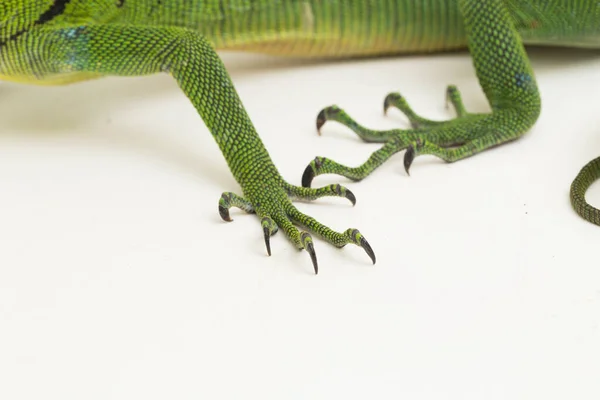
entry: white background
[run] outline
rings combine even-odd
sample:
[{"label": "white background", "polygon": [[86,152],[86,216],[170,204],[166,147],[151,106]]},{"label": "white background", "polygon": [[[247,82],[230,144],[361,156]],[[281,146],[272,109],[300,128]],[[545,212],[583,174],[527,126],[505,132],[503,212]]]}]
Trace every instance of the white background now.
[{"label": "white background", "polygon": [[[583,164],[600,154],[600,56],[594,52],[539,49],[531,52],[543,99],[543,113],[535,128],[523,139],[451,165],[426,155],[415,160],[409,178],[403,171],[401,152],[360,184],[334,176],[317,177],[314,187],[339,181],[357,194],[357,206],[333,197],[297,207],[336,229],[360,228],[379,257],[375,267],[359,247],[336,249],[317,239],[320,274],[314,277],[308,254],[296,250],[280,233],[272,239],[273,256],[267,258],[257,217],[234,211],[234,223],[221,222],[216,207],[221,191],[241,191],[200,118],[169,76],[100,80],[66,87],[43,88],[4,84],[0,88],[0,399],[334,399],[338,398],[409,399],[599,399],[600,388],[600,228],[581,220],[569,207],[568,187]],[[324,106],[337,103],[364,125],[375,128],[406,127],[406,120],[398,111],[382,117],[382,100],[388,92],[400,90],[419,113],[442,120],[450,115],[444,108],[445,86],[457,84],[470,111],[489,110],[466,53],[444,55],[320,63],[226,54],[225,61],[257,129],[284,177],[297,185],[307,163],[318,154],[355,167],[380,145],[365,144],[342,125],[327,123],[320,138],[314,128],[315,115]],[[600,206],[600,185],[587,194],[590,201]]]}]

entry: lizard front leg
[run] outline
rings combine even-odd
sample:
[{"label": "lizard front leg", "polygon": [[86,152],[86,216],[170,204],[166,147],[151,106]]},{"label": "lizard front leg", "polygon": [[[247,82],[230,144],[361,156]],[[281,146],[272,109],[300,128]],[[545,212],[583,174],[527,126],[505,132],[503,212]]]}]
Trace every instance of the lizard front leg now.
[{"label": "lizard front leg", "polygon": [[132,26],[105,24],[30,31],[20,39],[25,47],[31,41],[31,35],[39,35],[41,44],[35,50],[44,61],[36,63],[40,74],[94,73],[92,74],[129,76],[165,72],[170,73],[197,110],[219,146],[234,176],[242,188],[243,196],[224,193],[219,204],[219,212],[224,220],[230,220],[228,208],[235,206],[258,215],[261,221],[267,249],[270,255],[270,237],[280,228],[297,248],[308,250],[316,273],[318,268],[312,237],[308,232],[298,230],[294,224],[305,226],[339,248],[351,243],[362,247],[375,263],[374,253],[362,234],[357,229],[349,229],[342,233],[336,232],[297,210],[292,203],[292,198],[313,199],[325,196],[344,197],[355,203],[354,195],[348,190],[338,185],[332,185],[316,190],[293,186],[286,182],[278,172],[244,108],[224,66],[209,42],[197,32],[181,28]]},{"label": "lizard front leg", "polygon": [[517,139],[529,130],[538,118],[541,108],[541,101],[534,75],[524,48],[504,1],[500,0],[460,0],[459,4],[466,29],[469,48],[480,84],[491,106],[492,112],[488,114],[475,114],[467,112],[462,103],[458,90],[450,85],[447,94],[457,113],[457,118],[447,121],[432,121],[415,114],[399,93],[388,95],[384,103],[384,109],[395,106],[405,113],[413,125],[413,129],[382,131],[374,131],[361,126],[342,110],[334,106],[324,109],[317,118],[317,128],[321,128],[326,121],[333,120],[346,125],[366,141],[386,143],[381,149],[373,153],[363,165],[355,168],[348,167],[324,157],[318,157],[309,164],[303,175],[303,186],[310,186],[314,176],[330,173],[341,175],[354,180],[364,179],[394,154],[402,150],[407,150],[403,159],[407,173],[415,157],[422,154],[434,155],[448,162],[460,160],[495,146]]}]

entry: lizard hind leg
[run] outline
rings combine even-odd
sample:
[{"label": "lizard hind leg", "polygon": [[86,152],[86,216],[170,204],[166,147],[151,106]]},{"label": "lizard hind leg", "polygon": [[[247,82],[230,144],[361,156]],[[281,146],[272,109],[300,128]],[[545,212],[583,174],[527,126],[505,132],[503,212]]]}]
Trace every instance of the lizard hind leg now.
[{"label": "lizard hind leg", "polygon": [[384,103],[384,111],[393,106],[402,111],[413,125],[413,129],[380,131],[371,130],[360,125],[338,107],[328,107],[319,114],[317,127],[321,128],[327,120],[334,120],[350,128],[364,141],[386,143],[383,147],[373,153],[369,159],[359,167],[350,168],[323,157],[316,157],[304,171],[302,184],[309,187],[314,176],[329,173],[341,175],[354,180],[362,180],[396,152],[406,149],[404,164],[407,173],[416,155],[425,154],[433,155],[447,162],[457,161],[518,138],[531,128],[539,116],[541,108],[541,100],[531,65],[504,0],[458,0],[459,6],[465,23],[468,45],[479,81],[491,107],[491,113],[481,114],[469,113],[464,106],[459,91],[453,85],[447,88],[447,99],[454,107],[458,117],[445,121],[435,121],[421,117],[412,110],[404,98],[398,93],[388,95]]}]

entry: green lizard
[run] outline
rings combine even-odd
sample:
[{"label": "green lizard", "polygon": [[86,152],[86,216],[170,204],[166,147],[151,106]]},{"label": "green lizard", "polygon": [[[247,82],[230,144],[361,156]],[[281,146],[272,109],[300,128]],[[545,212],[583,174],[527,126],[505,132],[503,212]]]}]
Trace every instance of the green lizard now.
[{"label": "green lizard", "polygon": [[[447,101],[453,105],[457,118],[446,121],[436,121],[425,118],[415,113],[401,93],[390,93],[384,100],[384,115],[391,106],[405,113],[413,128],[381,131],[369,129],[359,124],[338,106],[327,107],[318,114],[316,124],[318,133],[327,121],[336,121],[348,127],[366,142],[386,143],[365,162],[354,169],[324,157],[316,157],[306,168],[302,177],[302,185],[309,188],[315,176],[328,173],[340,175],[355,181],[364,179],[398,151],[405,150],[404,165],[407,175],[416,156],[423,154],[433,155],[447,162],[454,162],[507,142],[516,140],[528,131],[539,117],[541,102],[534,75],[522,44],[562,46],[585,48],[600,48],[600,3],[589,0],[499,0],[470,1],[466,0],[412,1],[397,1],[391,15],[404,38],[405,52],[427,52],[467,46],[471,54],[479,81],[492,109],[490,114],[469,113],[463,104],[459,90],[450,84],[446,92]],[[570,199],[575,212],[588,221],[600,225],[600,210],[586,203],[585,192],[600,176],[600,156],[584,166],[571,184]]]},{"label": "green lizard", "polygon": [[[375,256],[364,236],[355,228],[338,233],[299,211],[292,204],[293,199],[311,200],[325,196],[345,197],[355,204],[355,196],[341,185],[331,185],[317,189],[308,188],[313,177],[325,173],[336,173],[357,180],[365,177],[394,153],[406,148],[405,165],[407,169],[418,154],[432,154],[449,161],[455,161],[520,136],[534,124],[540,112],[541,103],[535,79],[522,43],[600,47],[600,5],[591,1],[561,0],[151,0],[0,0],[0,79],[37,84],[63,84],[110,75],[129,76],[165,72],[171,74],[195,107],[219,146],[244,196],[224,192],[218,204],[221,217],[229,222],[229,208],[236,207],[259,216],[269,256],[271,236],[281,229],[297,248],[308,250],[316,273],[318,269],[312,236],[306,231],[299,231],[295,225],[303,226],[338,247],[351,243],[362,247],[375,263]],[[415,114],[399,94],[387,96],[385,107],[395,106],[405,112],[415,126],[414,130],[378,132],[361,127],[339,108],[331,107],[318,114],[318,128],[328,119],[345,123],[367,141],[385,142],[384,146],[359,168],[348,168],[321,157],[311,163],[303,176],[303,188],[287,183],[278,172],[244,108],[216,50],[225,49],[255,51],[273,54],[308,57],[342,57],[450,50],[468,47],[472,55],[479,80],[492,108],[491,114],[470,114],[463,107],[458,89],[449,86],[448,95],[459,117],[447,122],[430,121]],[[599,211],[586,204],[583,197],[586,189],[600,172],[600,162],[594,162],[575,182],[572,197],[576,209],[587,219],[600,222]]]}]

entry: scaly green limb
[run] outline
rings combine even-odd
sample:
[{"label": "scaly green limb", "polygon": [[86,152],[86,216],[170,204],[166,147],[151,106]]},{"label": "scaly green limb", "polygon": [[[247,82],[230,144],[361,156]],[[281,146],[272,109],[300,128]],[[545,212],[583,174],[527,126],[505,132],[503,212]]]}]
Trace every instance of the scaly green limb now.
[{"label": "scaly green limb", "polygon": [[320,129],[327,120],[335,120],[350,128],[364,141],[386,143],[383,147],[372,154],[366,162],[357,168],[348,167],[323,157],[316,157],[304,171],[302,183],[308,187],[315,176],[328,173],[338,174],[354,180],[364,179],[393,154],[406,149],[404,163],[407,173],[417,155],[430,154],[449,162],[461,160],[493,147],[516,139],[524,134],[537,120],[542,106],[535,78],[520,37],[505,3],[501,0],[460,0],[459,7],[465,23],[468,44],[479,81],[492,109],[490,114],[469,114],[463,104],[458,90],[450,85],[447,91],[447,98],[457,111],[457,117],[448,121],[432,121],[416,114],[400,94],[389,95],[384,102],[384,110],[393,105],[406,114],[415,129],[376,131],[363,127],[337,106],[325,108],[319,115],[316,126]]},{"label": "scaly green limb", "polygon": [[[299,231],[292,223],[292,215],[295,223],[315,226],[311,218],[299,213],[292,204],[291,198],[310,200],[325,196],[345,197],[354,204],[356,200],[352,193],[339,185],[331,185],[320,189],[308,190],[290,185],[279,174],[242,104],[226,70],[210,42],[198,32],[179,27],[145,26],[97,23],[88,25],[65,25],[58,27],[47,26],[29,31],[9,43],[18,50],[10,52],[13,61],[11,72],[15,75],[27,75],[34,67],[41,79],[68,74],[136,76],[160,72],[169,72],[198,111],[222,152],[234,176],[242,188],[243,196],[224,192],[219,202],[219,213],[224,220],[231,220],[228,209],[235,207],[257,214],[261,220],[267,252],[271,252],[269,239],[280,227],[297,247],[309,253],[316,271],[317,267],[314,245],[308,233]],[[318,233],[326,240],[339,246],[340,235],[329,228],[324,230],[320,225]],[[33,67],[27,55],[32,52],[30,37],[44,35],[34,49],[39,57]],[[348,239],[346,243],[354,243],[365,248],[370,258],[374,259],[370,246]]]},{"label": "scaly green limb", "polygon": [[586,192],[593,182],[600,178],[600,156],[584,166],[573,181],[570,190],[570,200],[575,211],[583,218],[588,221],[597,225],[600,225],[600,210],[592,206],[586,202],[585,197]]}]

